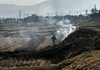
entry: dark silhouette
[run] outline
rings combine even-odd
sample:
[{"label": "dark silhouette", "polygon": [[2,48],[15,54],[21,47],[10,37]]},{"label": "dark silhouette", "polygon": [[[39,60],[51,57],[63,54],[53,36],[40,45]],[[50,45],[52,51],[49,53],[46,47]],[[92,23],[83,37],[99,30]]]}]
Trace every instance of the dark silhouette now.
[{"label": "dark silhouette", "polygon": [[54,46],[55,44],[56,36],[54,34],[52,37],[52,42]]}]

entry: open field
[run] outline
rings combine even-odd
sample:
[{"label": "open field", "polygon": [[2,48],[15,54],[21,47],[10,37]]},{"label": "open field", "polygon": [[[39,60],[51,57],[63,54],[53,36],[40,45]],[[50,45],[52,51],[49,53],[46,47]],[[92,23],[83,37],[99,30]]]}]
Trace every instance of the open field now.
[{"label": "open field", "polygon": [[[59,28],[54,25],[47,25],[39,23],[30,23],[28,24],[4,24],[2,25],[1,23],[0,28],[0,50],[1,52],[8,51],[13,51],[18,48],[22,48],[20,47],[25,48],[29,47],[31,48],[33,47],[34,48],[38,47],[47,37],[48,36],[49,38],[53,35],[54,31],[55,33],[58,29]],[[49,44],[49,45],[53,45],[51,44],[53,43]],[[44,46],[43,44],[42,46]],[[48,46],[47,44],[46,46]]]},{"label": "open field", "polygon": [[[18,33],[16,34],[11,36],[7,36],[1,37],[1,45],[2,45],[0,49],[0,70],[37,70],[80,70],[78,69],[83,70],[83,69],[88,70],[89,68],[89,70],[93,69],[94,70],[99,70],[100,68],[99,63],[100,65],[100,60],[99,56],[100,52],[100,32],[99,23],[95,23],[91,22],[92,23],[84,23],[84,25],[81,25],[81,27],[75,31],[75,32],[71,34],[60,43],[59,41],[56,41],[56,44],[61,43],[58,45],[53,46],[51,41],[52,33],[56,31],[59,27],[55,25],[51,26],[46,25],[46,27],[40,27],[40,30],[38,26],[34,26],[32,23],[31,26],[22,25],[22,29],[18,30],[19,29],[21,25],[17,28],[16,25],[12,27],[15,33]],[[6,27],[8,26],[9,32],[7,33],[12,33],[11,27],[8,25],[6,25]],[[29,49],[30,51],[19,51],[19,49],[22,50],[23,48],[25,49]],[[24,28],[29,29],[30,32],[27,33],[25,29]],[[1,34],[5,33],[6,34],[5,30],[2,31],[2,28],[1,30]],[[3,52],[5,51],[9,51],[8,50],[13,52]],[[24,33],[20,35],[20,31]],[[33,48],[38,49],[36,50],[31,50],[31,49],[35,49]],[[34,36],[34,31],[37,34],[35,35]],[[41,31],[43,35],[41,37]],[[35,47],[34,45],[38,46],[39,47]],[[38,43],[35,42],[39,41],[38,42]],[[7,46],[10,45],[9,47]],[[44,49],[39,49],[42,48]],[[34,48],[32,47],[34,46]],[[4,49],[4,51],[2,50]],[[24,31],[25,30],[25,33]],[[30,35],[27,35],[28,34]],[[15,50],[17,51],[14,51]]]},{"label": "open field", "polygon": [[53,34],[54,35],[55,34],[57,39],[56,41],[56,45],[60,43],[65,37],[73,31],[74,31],[75,27],[70,24],[66,23],[68,22],[62,21],[58,21],[60,22],[55,22],[51,24],[43,22],[29,23],[12,24],[0,24],[0,52],[12,51],[19,50],[32,50],[36,49],[38,50],[45,47],[49,46],[53,46],[51,38]]}]

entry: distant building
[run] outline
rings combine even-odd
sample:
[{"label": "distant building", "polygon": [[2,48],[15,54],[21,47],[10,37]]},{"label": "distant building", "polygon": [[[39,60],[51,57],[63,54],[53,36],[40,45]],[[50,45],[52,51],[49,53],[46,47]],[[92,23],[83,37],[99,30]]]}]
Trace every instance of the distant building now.
[{"label": "distant building", "polygon": [[96,5],[93,6],[95,7],[91,9],[91,14],[98,13],[99,11],[98,9],[97,11]]},{"label": "distant building", "polygon": [[3,23],[17,23],[17,19],[15,18],[7,18],[3,20]]},{"label": "distant building", "polygon": [[29,16],[25,18],[24,19],[25,24],[26,23],[31,22],[35,22],[39,21],[39,16],[38,16],[35,14],[31,15],[33,16]]}]

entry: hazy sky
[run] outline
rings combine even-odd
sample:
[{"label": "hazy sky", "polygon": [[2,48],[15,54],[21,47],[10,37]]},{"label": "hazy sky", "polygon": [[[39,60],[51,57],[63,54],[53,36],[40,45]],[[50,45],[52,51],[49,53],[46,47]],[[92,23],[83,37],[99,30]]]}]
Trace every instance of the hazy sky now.
[{"label": "hazy sky", "polygon": [[[0,0],[0,4],[15,4],[15,5],[34,5],[43,2],[43,1],[47,1],[47,0]],[[97,4],[98,6],[100,5],[100,0],[49,0],[53,2],[56,3],[56,2],[59,4],[59,3],[64,3],[67,4],[67,3],[72,3],[72,4],[74,3],[74,4],[82,4],[83,5],[84,4],[85,5],[85,3],[90,5],[91,4],[91,5]],[[73,3],[72,2],[73,2]],[[62,4],[63,5],[63,4]]]},{"label": "hazy sky", "polygon": [[[79,15],[81,12],[81,14],[85,14],[85,10],[88,10],[90,14],[90,10],[94,7],[95,4],[97,7],[97,9],[100,9],[100,0],[0,0],[0,4],[10,4],[21,5],[33,5],[35,6],[26,6],[28,7],[22,6],[24,8],[21,8],[21,11],[25,13],[30,13],[30,14],[34,12],[34,13],[38,14],[42,14],[46,13],[47,16],[47,12],[51,13],[55,13],[56,11],[61,13],[65,13],[66,14],[67,13],[68,14],[70,10],[71,14],[77,14],[77,10]],[[5,5],[7,6],[4,5],[2,8],[2,5],[0,7],[0,10],[3,10],[1,11],[0,12],[1,16],[3,14],[8,15],[6,14],[11,14],[12,16],[12,12],[14,14],[18,14],[19,9],[20,9],[19,5],[17,8],[12,6],[13,5],[9,6]],[[4,10],[10,10],[8,9],[13,10],[11,12],[7,11]],[[18,11],[14,11],[15,9],[18,10]],[[38,5],[35,5],[36,3]]]},{"label": "hazy sky", "polygon": [[0,0],[0,4],[10,4],[23,5],[32,5],[40,3],[44,1],[47,1],[45,0]]}]

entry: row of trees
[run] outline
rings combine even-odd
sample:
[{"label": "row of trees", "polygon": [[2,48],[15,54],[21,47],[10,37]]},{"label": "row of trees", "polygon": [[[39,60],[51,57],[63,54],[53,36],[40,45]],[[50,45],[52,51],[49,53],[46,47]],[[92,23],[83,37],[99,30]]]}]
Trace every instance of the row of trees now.
[{"label": "row of trees", "polygon": [[100,20],[100,10],[97,10],[96,8],[96,4],[92,10],[91,9],[91,14],[89,14],[89,16],[91,19],[92,20]]}]

